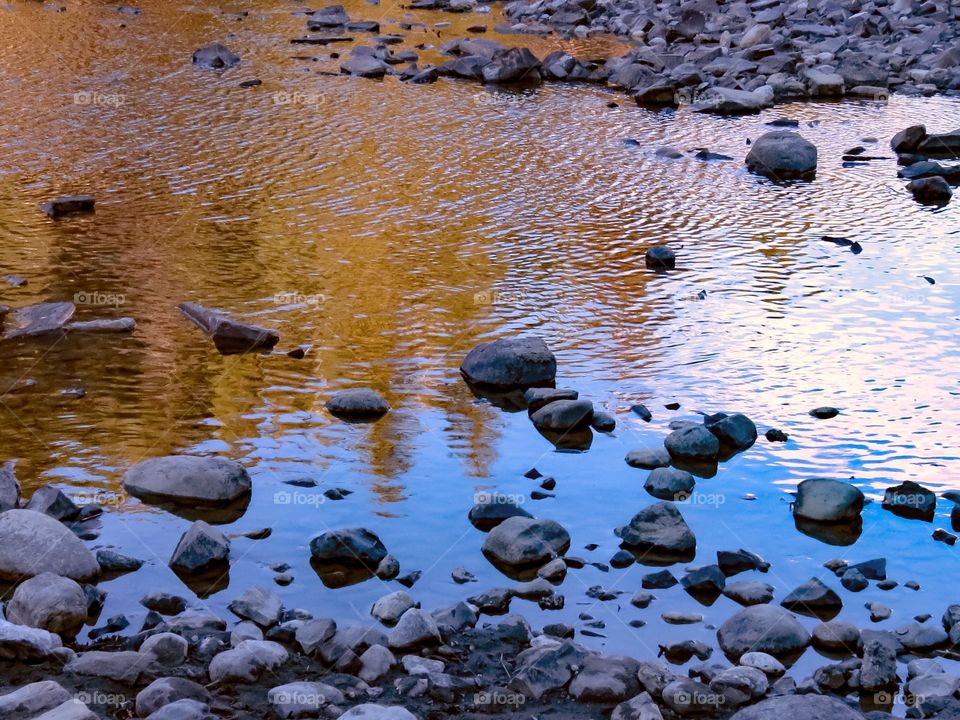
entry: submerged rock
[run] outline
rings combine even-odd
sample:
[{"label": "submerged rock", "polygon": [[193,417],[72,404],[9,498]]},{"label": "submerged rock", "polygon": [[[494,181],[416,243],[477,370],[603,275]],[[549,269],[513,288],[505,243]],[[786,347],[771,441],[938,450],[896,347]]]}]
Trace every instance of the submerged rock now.
[{"label": "submerged rock", "polygon": [[212,69],[224,69],[239,64],[241,58],[220,43],[213,43],[200,48],[193,53],[192,60],[193,64],[202,67]]},{"label": "submerged rock", "polygon": [[552,385],[555,379],[557,366],[554,355],[539,337],[503,339],[479,345],[469,352],[460,368],[462,374],[469,382],[482,386],[506,389]]},{"label": "submerged rock", "polygon": [[180,312],[211,338],[221,354],[237,354],[270,350],[279,342],[280,336],[274,331],[259,326],[242,323],[231,318],[224,311],[208,309],[196,303],[184,302],[177,306]]},{"label": "submerged rock", "polygon": [[63,332],[65,326],[72,317],[76,308],[72,302],[52,302],[35,304],[12,310],[2,317],[0,340],[11,340],[19,338],[36,337]]},{"label": "submerged rock", "polygon": [[40,209],[51,218],[57,218],[72,214],[93,212],[95,208],[95,197],[88,195],[71,195],[57,198],[40,204]]},{"label": "submerged rock", "polygon": [[711,421],[705,421],[706,428],[717,437],[720,442],[722,448],[733,451],[742,451],[753,445],[758,436],[756,425],[746,416],[740,413],[733,413]]},{"label": "submerged rock", "polygon": [[746,158],[746,163],[749,170],[777,181],[796,179],[809,179],[815,174],[817,166],[817,150],[815,146],[796,133],[788,131],[772,131],[763,135],[754,142]]},{"label": "submerged rock", "polygon": [[326,402],[326,409],[335,416],[354,421],[373,420],[380,418],[390,410],[390,406],[384,398],[374,390],[366,388],[352,388],[338,392]]}]

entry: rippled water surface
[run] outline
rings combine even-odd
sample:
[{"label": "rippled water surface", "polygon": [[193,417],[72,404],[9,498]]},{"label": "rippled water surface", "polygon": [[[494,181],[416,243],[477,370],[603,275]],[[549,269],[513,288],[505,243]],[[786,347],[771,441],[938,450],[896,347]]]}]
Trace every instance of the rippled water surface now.
[{"label": "rippled water surface", "polygon": [[[214,453],[240,460],[255,479],[250,507],[226,533],[272,527],[269,540],[235,539],[229,587],[193,605],[218,611],[253,582],[273,587],[270,564],[288,562],[296,579],[278,591],[286,604],[348,621],[366,619],[370,602],[397,586],[373,581],[340,590],[326,588],[309,565],[309,538],[331,527],[365,526],[377,531],[405,571],[424,571],[413,592],[429,609],[506,580],[479,553],[483,537],[466,520],[480,489],[526,496],[537,485],[522,476],[533,466],[557,479],[556,498],[527,502],[529,511],[562,522],[574,536],[572,554],[605,563],[618,547],[612,530],[653,501],[642,488],[646,473],[623,463],[629,449],[659,446],[671,420],[696,419],[695,411],[743,410],[762,430],[779,426],[791,435],[786,444],[763,441],[698,482],[699,499],[681,508],[698,538],[697,563],[711,563],[717,549],[755,549],[771,561],[777,599],[835,558],[889,558],[889,577],[923,585],[916,591],[843,592],[843,618],[868,626],[867,600],[881,600],[896,610],[880,627],[898,627],[920,611],[938,614],[955,600],[956,549],[933,541],[933,527],[950,527],[949,502],[942,500],[933,526],[866,508],[861,540],[849,547],[831,547],[794,529],[788,493],[800,480],[813,476],[851,478],[872,497],[908,478],[938,490],[958,488],[958,288],[955,271],[960,250],[960,204],[939,210],[918,207],[897,179],[892,159],[844,169],[840,157],[847,147],[889,156],[888,140],[897,129],[923,121],[932,131],[960,125],[960,103],[944,99],[894,99],[889,103],[793,104],[739,120],[680,112],[653,113],[599,87],[550,85],[534,91],[494,91],[470,82],[442,81],[427,87],[341,77],[329,52],[348,52],[349,46],[291,46],[289,39],[305,34],[303,5],[287,1],[226,4],[142,2],[143,15],[120,15],[111,4],[66,1],[65,12],[26,2],[0,7],[0,264],[29,281],[23,288],[0,283],[0,302],[11,305],[78,298],[77,318],[132,315],[139,326],[132,337],[79,337],[2,346],[0,458],[15,458],[25,492],[55,482],[79,501],[111,505],[93,545],[110,544],[149,563],[142,570],[102,585],[110,593],[104,616],[128,611],[145,587],[190,592],[165,566],[187,520],[115,493],[127,467],[163,453]],[[558,384],[575,388],[619,419],[613,435],[597,435],[585,454],[557,453],[520,412],[511,415],[479,400],[464,386],[457,369],[465,353],[478,342],[508,335],[540,334],[558,355]],[[638,611],[627,602],[647,568],[572,571],[562,588],[566,609],[542,613],[533,602],[514,602],[535,624],[578,621],[580,612],[606,621],[605,638],[582,638],[585,644],[641,657],[655,654],[658,642],[692,637],[714,643],[714,631],[704,625],[671,628],[658,618],[663,609],[696,609],[717,626],[739,607],[724,597],[706,609],[678,590],[660,591],[661,601]],[[379,19],[385,32],[401,32],[398,21],[420,21],[400,47],[435,46],[481,21],[491,26],[490,38],[529,45],[541,55],[561,45],[583,57],[604,57],[622,52],[619,40],[500,37],[491,31],[497,16],[409,13],[395,4],[346,4],[353,18]],[[748,141],[781,115],[801,120],[801,132],[820,147],[817,181],[781,188],[747,174],[741,165]],[[309,345],[302,361],[284,355],[224,357],[174,309],[184,299],[219,307],[282,333],[281,348]],[[374,426],[333,420],[322,407],[335,390],[370,385],[385,394],[395,409]],[[97,197],[96,214],[53,222],[36,209],[38,201],[77,191]],[[222,40],[243,57],[242,65],[219,74],[190,66],[190,55],[200,44]],[[644,269],[643,252],[652,242],[669,242],[679,253],[678,269],[668,275]],[[667,160],[653,154],[664,145],[687,151],[706,146],[734,161]],[[595,603],[584,595],[593,584],[626,591],[620,602]],[[481,579],[479,585],[454,586],[449,571],[463,564]],[[859,240],[861,255],[819,240],[825,234]],[[841,408],[834,420],[813,420],[807,411],[822,404]],[[353,491],[345,500],[320,502],[321,491],[339,486]],[[628,407],[638,401],[653,409],[654,421],[644,424]],[[283,481],[313,478],[317,489],[296,489]],[[240,81],[261,78],[262,87],[241,89]]]}]

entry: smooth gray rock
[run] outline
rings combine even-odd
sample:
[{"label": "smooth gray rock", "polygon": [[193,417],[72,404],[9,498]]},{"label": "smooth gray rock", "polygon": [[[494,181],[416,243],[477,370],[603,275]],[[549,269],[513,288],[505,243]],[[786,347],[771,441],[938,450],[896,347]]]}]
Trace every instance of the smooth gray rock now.
[{"label": "smooth gray rock", "polygon": [[822,614],[839,612],[842,606],[842,601],[837,593],[817,578],[811,578],[810,580],[797,587],[782,600],[781,605],[786,609],[803,614],[818,616]]},{"label": "smooth gray rock", "polygon": [[440,644],[441,638],[437,624],[431,615],[417,608],[410,608],[402,615],[396,625],[390,633],[388,643],[390,649],[410,650],[428,646]]},{"label": "smooth gray rock", "polygon": [[154,662],[153,656],[131,651],[108,652],[102,651],[87,651],[79,654],[68,662],[64,667],[64,672],[70,674],[106,678],[122,684],[131,685],[136,684],[142,675],[152,670]]},{"label": "smooth gray rock", "polygon": [[87,613],[87,598],[81,586],[76,582],[68,578],[44,572],[25,581],[17,587],[7,605],[6,612],[7,619],[11,622],[45,630],[69,637],[74,637],[86,621]]},{"label": "smooth gray rock", "polygon": [[870,693],[895,686],[898,682],[897,671],[897,642],[894,636],[888,632],[869,630],[862,630],[861,639],[863,651],[860,673],[860,683],[862,688]]},{"label": "smooth gray rock", "polygon": [[417,720],[417,717],[404,708],[397,706],[387,706],[370,703],[365,703],[354,707],[339,716],[339,720]]},{"label": "smooth gray rock", "polygon": [[719,440],[722,448],[737,451],[742,451],[753,445],[758,436],[756,425],[745,415],[741,413],[733,413],[713,422],[704,424]]},{"label": "smooth gray rock", "polygon": [[696,548],[696,540],[678,509],[672,503],[662,502],[645,508],[635,515],[627,526],[619,528],[615,531],[625,545],[656,553],[662,553],[668,555],[681,555],[692,554]]},{"label": "smooth gray rock", "polygon": [[557,522],[550,520],[520,517],[512,517],[505,520],[489,532],[483,544],[482,549],[485,556],[497,565],[518,568],[541,566],[558,555],[562,555],[569,547],[570,537],[566,530]]},{"label": "smooth gray rock", "polygon": [[611,720],[664,720],[659,708],[653,700],[648,692],[641,692],[640,694],[616,706],[611,715]]},{"label": "smooth gray rock", "polygon": [[0,513],[17,507],[19,503],[21,489],[20,484],[15,475],[15,461],[7,461],[0,469]]},{"label": "smooth gray rock", "polygon": [[837,698],[819,695],[786,695],[769,698],[749,707],[740,710],[732,716],[732,720],[863,720],[863,715],[848,706]]},{"label": "smooth gray rock", "polygon": [[387,550],[377,535],[364,528],[350,528],[325,532],[310,541],[311,554],[314,560],[321,563],[333,563],[351,567],[364,567],[370,569],[376,569],[381,561],[388,555]]},{"label": "smooth gray rock", "polygon": [[484,82],[501,84],[531,81],[540,82],[540,76],[538,70],[541,64],[539,59],[527,48],[515,47],[497,54],[492,58],[490,63],[483,68],[482,75]]},{"label": "smooth gray rock", "polygon": [[670,466],[671,458],[669,453],[664,447],[652,449],[642,448],[631,451],[626,455],[625,460],[629,466],[644,469],[653,469]]},{"label": "smooth gray rock", "polygon": [[145,720],[217,720],[217,717],[210,712],[208,705],[194,699],[184,698],[173,702],[160,708],[149,715]]},{"label": "smooth gray rock", "polygon": [[760,581],[740,581],[726,584],[722,592],[724,596],[728,597],[743,606],[748,606],[768,603],[773,599],[774,593],[774,587],[768,584]]},{"label": "smooth gray rock", "polygon": [[665,447],[673,459],[692,461],[710,461],[716,459],[720,449],[720,443],[716,436],[703,426],[692,426],[677,430],[668,435],[664,442]]},{"label": "smooth gray rock", "polygon": [[279,620],[282,609],[282,603],[280,599],[274,592],[261,586],[252,586],[239,597],[230,603],[228,607],[235,614],[240,617],[251,621],[263,628],[269,628],[276,624]]},{"label": "smooth gray rock", "polygon": [[150,636],[144,640],[139,649],[140,654],[152,656],[156,662],[163,666],[174,667],[181,665],[186,660],[188,652],[188,643],[182,636],[169,632],[162,632]]},{"label": "smooth gray rock", "polygon": [[709,684],[710,690],[724,698],[723,706],[728,707],[736,707],[762,697],[766,694],[769,684],[766,674],[761,669],[745,666],[724,669],[712,678]]},{"label": "smooth gray rock", "polygon": [[855,626],[849,623],[837,620],[824,623],[821,623],[814,627],[812,634],[812,642],[815,647],[834,652],[845,652],[851,654],[857,653],[860,642],[860,630]]},{"label": "smooth gray rock", "polygon": [[375,602],[371,610],[371,615],[387,626],[394,626],[406,611],[412,608],[420,607],[420,603],[414,600],[409,594],[402,590],[398,590],[382,597]]},{"label": "smooth gray rock", "polygon": [[216,655],[210,663],[209,674],[212,682],[255,682],[260,676],[281,666],[288,658],[288,652],[276,642],[247,640],[236,647]]},{"label": "smooth gray rock", "polygon": [[699,96],[692,109],[697,112],[702,112],[723,115],[742,115],[756,113],[773,105],[774,99],[774,91],[772,87],[766,85],[752,91],[747,91],[721,87],[712,87]]},{"label": "smooth gray rock", "polygon": [[390,407],[386,400],[377,392],[368,388],[352,388],[339,391],[327,401],[326,408],[331,414],[345,419],[359,421],[376,419],[381,417],[389,411]]},{"label": "smooth gray rock", "polygon": [[562,432],[589,425],[593,417],[594,410],[592,402],[587,400],[558,400],[544,406],[531,415],[531,420],[536,427],[543,430]]},{"label": "smooth gray rock", "polygon": [[130,468],[122,479],[123,488],[132,495],[148,500],[171,502],[176,504],[214,506],[231,503],[250,494],[252,483],[247,471],[239,464],[225,458],[178,455],[147,459]]},{"label": "smooth gray rock", "polygon": [[695,478],[687,471],[668,467],[654,469],[645,481],[644,488],[652,496],[662,500],[682,501],[689,497],[695,486]]},{"label": "smooth gray rock", "polygon": [[746,158],[746,164],[749,170],[777,181],[797,179],[809,179],[814,175],[817,167],[817,148],[794,131],[770,131],[754,141]]},{"label": "smooth gray rock", "polygon": [[368,683],[374,683],[390,671],[390,670],[396,663],[396,659],[389,649],[381,645],[372,645],[360,656],[361,668],[357,676]]},{"label": "smooth gray rock", "polygon": [[557,368],[556,359],[542,339],[533,337],[503,339],[479,345],[469,352],[460,368],[462,374],[468,381],[478,385],[506,389],[548,385],[554,382]]},{"label": "smooth gray rock", "polygon": [[810,636],[806,629],[787,611],[775,606],[761,604],[745,608],[724,622],[717,632],[718,641],[722,650],[735,661],[748,652],[764,652],[777,658],[788,656],[802,651],[810,643]]},{"label": "smooth gray rock", "polygon": [[53,680],[45,680],[24,685],[10,692],[0,696],[0,720],[18,720],[38,715],[55,708],[72,699],[74,696]]},{"label": "smooth gray rock", "polygon": [[224,46],[219,43],[213,43],[197,49],[193,54],[192,59],[193,64],[206,68],[213,69],[223,69],[231,67],[240,62],[240,57]]},{"label": "smooth gray rock", "polygon": [[99,574],[99,566],[94,556],[77,536],[61,523],[45,514],[25,509],[12,509],[0,514],[0,579],[16,582],[44,572],[49,572],[83,582],[95,579]]},{"label": "smooth gray rock", "polygon": [[620,656],[610,656],[592,655],[587,657],[582,667],[570,684],[569,692],[572,697],[580,702],[612,703],[624,701],[636,695],[640,689],[637,675],[639,668],[638,662],[631,658]]},{"label": "smooth gray rock", "polygon": [[46,514],[61,522],[75,519],[80,514],[80,509],[59,489],[50,485],[44,485],[37,489],[31,497],[25,508]]},{"label": "smooth gray rock", "polygon": [[509,517],[520,517],[531,518],[531,514],[520,505],[520,499],[513,496],[481,492],[475,496],[476,503],[468,514],[468,518],[473,526],[482,531],[486,532],[492,529]]},{"label": "smooth gray rock", "polygon": [[578,400],[579,394],[576,390],[568,389],[560,389],[545,387],[533,387],[528,389],[524,393],[524,401],[527,405],[528,412],[532,414],[543,407],[553,402],[560,400]]},{"label": "smooth gray rock", "polygon": [[42,629],[23,626],[0,619],[0,659],[7,660],[38,661],[57,656],[62,649],[62,642],[59,636]]},{"label": "smooth gray rock", "polygon": [[301,627],[296,630],[295,639],[304,654],[311,655],[321,646],[333,637],[337,631],[336,623],[330,619],[312,619],[305,622]]},{"label": "smooth gray rock", "polygon": [[0,336],[0,340],[11,340],[19,338],[38,337],[62,332],[65,325],[72,317],[75,311],[75,305],[70,302],[56,302],[52,303],[39,303],[15,309],[6,314],[3,318]]},{"label": "smooth gray rock", "polygon": [[96,553],[96,559],[100,568],[102,573],[111,573],[115,574],[136,571],[143,565],[143,561],[138,559],[126,556],[109,549],[100,548]]},{"label": "smooth gray rock", "polygon": [[120,317],[122,318],[104,319],[99,319],[84,321],[75,321],[67,323],[64,327],[64,330],[71,333],[132,333],[136,328],[136,322],[134,318],[130,317]]},{"label": "smooth gray rock", "polygon": [[298,681],[274,687],[267,692],[267,699],[278,716],[283,719],[305,717],[315,717],[323,707],[329,704],[338,705],[342,704],[345,700],[343,693],[338,689],[325,683],[320,682]]},{"label": "smooth gray rock", "polygon": [[859,519],[864,505],[864,494],[857,488],[843,481],[821,478],[803,480],[797,487],[797,496],[793,510],[795,516],[812,521],[829,523],[846,522]]}]

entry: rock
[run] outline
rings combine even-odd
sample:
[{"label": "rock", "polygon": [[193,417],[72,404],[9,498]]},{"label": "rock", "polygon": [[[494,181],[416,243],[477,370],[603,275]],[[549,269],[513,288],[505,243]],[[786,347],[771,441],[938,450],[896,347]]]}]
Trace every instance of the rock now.
[{"label": "rock", "polygon": [[891,141],[891,147],[894,152],[901,153],[915,153],[918,149],[920,145],[927,136],[926,128],[922,125],[916,125],[907,128],[895,134]]},{"label": "rock", "polygon": [[445,628],[449,628],[456,632],[466,628],[475,626],[479,616],[478,608],[462,601],[450,607],[438,610],[431,613],[439,628],[445,632]]},{"label": "rock", "polygon": [[46,515],[32,510],[12,509],[0,514],[0,579],[16,582],[44,572],[49,572],[81,582],[93,580],[99,575],[99,567],[94,556],[77,536],[61,523]]},{"label": "rock", "polygon": [[62,332],[65,325],[75,313],[75,305],[70,302],[57,302],[55,303],[39,303],[15,309],[3,316],[1,340],[10,340],[19,338],[36,337]]},{"label": "rock", "polygon": [[593,429],[598,432],[603,432],[607,433],[612,432],[616,429],[616,419],[611,415],[607,413],[599,411],[594,411],[590,424]]},{"label": "rock", "polygon": [[193,64],[206,68],[213,69],[224,69],[237,65],[240,61],[240,57],[219,43],[213,43],[200,48],[193,53],[192,60]]},{"label": "rock", "polygon": [[24,685],[12,691],[0,696],[0,719],[9,720],[38,716],[63,704],[73,699],[73,695],[53,680],[45,680]]},{"label": "rock", "polygon": [[830,588],[817,578],[813,578],[794,589],[781,603],[784,608],[802,614],[818,617],[835,615],[842,607],[842,601],[835,591]]},{"label": "rock", "polygon": [[[761,670],[747,666],[740,666],[722,670],[711,680],[709,686],[710,690],[722,697],[724,706],[729,707],[739,706],[758,698],[762,698],[767,691],[769,684],[766,674]],[[777,662],[774,658],[770,658],[775,662]]]},{"label": "rock", "polygon": [[540,83],[540,76],[538,70],[541,64],[539,60],[529,49],[521,47],[514,47],[495,55],[489,64],[482,69],[483,82],[502,84],[521,82],[525,80]]},{"label": "rock", "polygon": [[418,608],[411,608],[403,614],[390,634],[388,640],[390,649],[410,650],[433,645],[439,645],[442,640],[436,623],[431,616]]},{"label": "rock", "polygon": [[889,488],[885,492],[882,507],[902,517],[932,521],[936,507],[936,496],[932,491],[912,481],[906,481],[899,485]]},{"label": "rock", "polygon": [[411,713],[407,710],[398,706],[387,706],[369,703],[365,703],[354,707],[339,716],[339,720],[417,720],[416,716]]},{"label": "rock", "polygon": [[506,389],[531,387],[553,384],[556,373],[556,360],[542,339],[530,337],[503,339],[479,345],[469,352],[462,364],[460,370],[466,380],[477,385]]},{"label": "rock", "polygon": [[864,504],[864,494],[857,488],[844,482],[830,479],[817,478],[802,481],[797,487],[797,497],[793,510],[795,516],[813,521],[831,523],[859,520]]},{"label": "rock", "polygon": [[627,657],[591,655],[587,657],[579,672],[570,684],[569,695],[579,702],[611,703],[624,701],[636,695],[640,689],[637,677],[639,666],[636,660]]},{"label": "rock", "polygon": [[395,665],[396,661],[392,653],[385,647],[381,645],[372,645],[360,656],[361,668],[357,676],[368,683],[374,683],[389,672],[391,668]]},{"label": "rock", "polygon": [[896,656],[897,642],[893,635],[886,632],[870,630],[862,630],[861,635],[863,651],[863,659],[860,672],[860,684],[864,691],[872,692],[895,686],[898,682]]},{"label": "rock", "polygon": [[32,510],[46,514],[61,522],[74,519],[80,514],[80,509],[60,490],[50,485],[44,485],[37,489],[33,494],[24,509]]},{"label": "rock", "polygon": [[162,592],[152,592],[140,599],[140,604],[148,609],[159,613],[163,615],[177,615],[183,612],[186,608],[186,600],[182,597]]},{"label": "rock", "polygon": [[122,317],[113,319],[99,319],[84,321],[75,321],[67,323],[64,327],[64,330],[71,333],[132,333],[136,328],[136,322],[134,318],[130,317]]},{"label": "rock", "polygon": [[649,552],[671,556],[693,556],[696,548],[696,540],[677,508],[671,503],[661,502],[644,509],[637,513],[627,526],[618,529],[616,533],[621,539],[624,545]]},{"label": "rock", "polygon": [[652,699],[649,693],[643,692],[633,698],[618,705],[614,708],[611,716],[611,720],[663,720],[663,717],[659,709]]},{"label": "rock", "polygon": [[335,29],[341,26],[346,25],[350,22],[350,18],[342,5],[336,4],[319,9],[313,12],[308,19],[307,23],[309,30]]},{"label": "rock", "polygon": [[325,532],[310,541],[311,554],[314,560],[321,563],[332,563],[350,567],[363,567],[374,570],[387,555],[387,550],[378,536],[366,528],[352,528]]},{"label": "rock", "polygon": [[222,533],[205,522],[199,520],[194,522],[182,536],[170,559],[169,564],[174,571],[188,575],[204,573],[226,565],[229,560],[230,542]]},{"label": "rock", "polygon": [[[381,580],[390,580],[396,578],[400,572],[400,567],[399,562],[394,556],[387,554],[378,564],[374,574]],[[417,573],[411,573],[411,577]]]},{"label": "rock", "polygon": [[894,633],[897,640],[907,652],[918,654],[925,654],[930,653],[946,645],[948,641],[947,632],[941,627],[931,624],[912,623],[912,624],[897,628]]},{"label": "rock", "polygon": [[52,200],[41,203],[39,207],[46,214],[50,217],[55,219],[72,214],[92,212],[95,208],[95,197],[88,195],[71,195],[56,198]]},{"label": "rock", "polygon": [[221,354],[237,354],[260,351],[270,351],[279,341],[279,334],[274,331],[258,326],[246,324],[236,321],[220,310],[212,310],[195,303],[184,302],[178,305],[178,310],[210,337]]},{"label": "rock", "polygon": [[143,565],[143,561],[138,559],[126,556],[109,549],[101,549],[96,551],[96,559],[102,573],[109,574],[117,574],[136,571]]},{"label": "rock", "polygon": [[694,477],[686,471],[668,467],[654,469],[649,476],[644,485],[645,490],[651,495],[661,500],[682,501],[689,497],[693,490],[695,485]]},{"label": "rock", "polygon": [[947,133],[927,135],[919,144],[916,151],[921,154],[931,157],[947,158],[954,159],[960,158],[960,128]]},{"label": "rock", "polygon": [[533,648],[522,652],[517,657],[517,669],[508,685],[510,689],[520,693],[528,699],[538,700],[548,693],[567,686],[573,676],[572,666],[582,666],[588,656],[588,652],[568,639],[561,642]]},{"label": "rock", "polygon": [[262,628],[269,628],[276,624],[279,620],[282,609],[282,603],[279,597],[271,591],[261,586],[254,586],[245,591],[241,596],[230,603],[228,609],[241,618],[249,620]]},{"label": "rock", "polygon": [[185,678],[173,677],[164,677],[155,680],[136,695],[136,712],[139,717],[145,717],[165,706],[182,699],[189,699],[206,704],[211,701],[211,694],[201,685]]},{"label": "rock", "polygon": [[740,665],[757,669],[764,673],[766,676],[775,677],[781,677],[787,670],[781,662],[769,654],[760,652],[751,652],[743,655],[739,661]]},{"label": "rock", "polygon": [[811,97],[819,98],[826,97],[840,97],[844,95],[845,83],[844,78],[838,73],[832,71],[832,69],[821,67],[807,68],[804,75]]},{"label": "rock", "polygon": [[664,570],[644,575],[641,582],[643,588],[648,589],[666,589],[678,584],[678,582],[673,574],[668,570]]},{"label": "rock", "polygon": [[[19,506],[21,488],[14,471],[15,465],[15,461],[8,461],[0,467],[0,513],[1,513]],[[0,326],[2,326],[2,316],[0,316]]]},{"label": "rock", "polygon": [[915,179],[908,183],[907,188],[918,202],[925,204],[940,205],[948,203],[952,197],[952,190],[949,184],[945,178],[938,176],[934,176]]},{"label": "rock", "polygon": [[709,565],[689,572],[681,578],[681,584],[686,591],[693,595],[703,595],[709,597],[717,597],[724,589],[726,577],[717,565]]},{"label": "rock", "polygon": [[489,532],[483,544],[482,549],[485,556],[496,565],[514,568],[539,567],[567,550],[570,543],[570,537],[566,530],[556,521],[521,517],[512,517],[505,520]]},{"label": "rock", "polygon": [[45,630],[70,637],[75,636],[87,619],[87,601],[85,593],[78,583],[68,578],[45,572],[34,576],[18,585],[6,607],[7,619],[11,622]]},{"label": "rock", "polygon": [[774,588],[770,585],[766,583],[754,581],[741,581],[728,584],[723,588],[723,594],[743,606],[748,606],[769,603],[773,598]]},{"label": "rock", "polygon": [[713,714],[724,699],[712,691],[707,685],[688,678],[679,678],[669,683],[662,691],[662,699],[666,706],[680,716],[706,714]]},{"label": "rock", "polygon": [[773,105],[774,97],[774,89],[767,84],[753,91],[738,90],[730,88],[716,87],[709,88],[698,97],[698,102],[691,108],[697,112],[703,112],[724,115],[742,115],[756,113]]},{"label": "rock", "polygon": [[560,389],[544,387],[532,387],[525,391],[523,397],[529,413],[533,413],[551,403],[561,400],[578,400],[579,394],[576,390],[568,389]]},{"label": "rock", "polygon": [[841,652],[851,654],[856,654],[860,641],[860,630],[852,624],[840,621],[832,621],[818,624],[813,630],[812,641],[815,647],[831,652]]},{"label": "rock", "polygon": [[866,608],[870,611],[871,622],[880,622],[890,618],[892,615],[892,610],[888,607],[878,602],[871,602],[866,604]]},{"label": "rock", "polygon": [[139,652],[127,651],[115,652],[93,651],[79,653],[63,667],[64,673],[110,679],[120,684],[133,685],[139,681],[140,677],[151,669],[152,656],[142,656]]},{"label": "rock", "polygon": [[725,575],[729,577],[746,571],[755,570],[762,572],[768,572],[770,564],[766,562],[759,556],[752,552],[742,549],[736,551],[717,551],[717,563]]},{"label": "rock", "polygon": [[188,643],[182,636],[168,632],[164,632],[149,636],[141,645],[138,651],[145,656],[151,656],[158,664],[170,667],[179,666],[185,662],[188,652]]},{"label": "rock", "polygon": [[674,251],[669,246],[661,244],[648,248],[645,254],[645,263],[647,268],[658,270],[670,270],[675,268],[676,258]]},{"label": "rock", "polygon": [[858,592],[864,590],[869,586],[869,582],[860,571],[854,568],[850,568],[842,575],[841,582],[844,588],[852,592]]},{"label": "rock", "polygon": [[788,131],[772,131],[763,135],[754,142],[746,158],[746,163],[749,170],[777,181],[796,179],[811,179],[815,173],[817,166],[817,150],[815,146],[796,133]]},{"label": "rock", "polygon": [[818,419],[830,419],[837,416],[839,413],[839,409],[827,406],[823,406],[814,409],[809,412],[810,415]]},{"label": "rock", "polygon": [[[246,640],[264,640],[264,635],[261,629],[255,623],[248,621],[239,622],[231,631],[230,636],[230,647],[236,647],[242,642]],[[288,642],[295,639],[296,627],[283,628]],[[282,642],[274,634],[267,639]],[[298,623],[297,628],[303,624],[298,621],[292,621]],[[279,633],[281,626],[276,626]]]},{"label": "rock", "polygon": [[338,392],[326,402],[326,408],[333,415],[349,420],[359,421],[376,419],[381,417],[389,411],[390,407],[384,398],[374,390],[366,388],[352,388]]},{"label": "rock", "polygon": [[629,466],[644,469],[654,469],[669,466],[671,459],[669,452],[666,449],[662,448],[650,449],[643,448],[631,451],[627,455],[625,459]]},{"label": "rock", "polygon": [[829,696],[806,694],[808,695],[786,695],[768,698],[754,705],[740,710],[732,716],[730,720],[783,720],[787,717],[791,720],[863,720],[863,716],[840,700]]},{"label": "rock", "polygon": [[408,609],[420,607],[420,603],[416,601],[407,593],[403,590],[394,592],[382,597],[375,602],[371,610],[371,615],[376,618],[385,625],[392,626],[396,624],[400,618]]},{"label": "rock", "polygon": [[36,661],[56,657],[62,652],[62,642],[59,636],[39,628],[32,628],[9,622],[0,618],[0,659],[7,660]]},{"label": "rock", "polygon": [[267,700],[273,707],[275,713],[281,718],[315,717],[320,714],[320,709],[329,704],[338,705],[342,704],[345,700],[343,693],[338,689],[325,683],[317,682],[299,681],[274,687],[267,692]]},{"label": "rock", "polygon": [[721,649],[730,657],[735,660],[748,652],[764,652],[777,658],[798,654],[809,644],[810,636],[806,630],[790,613],[779,607],[768,605],[755,605],[743,609],[726,621],[719,629],[717,635]]},{"label": "rock", "polygon": [[358,77],[374,79],[381,78],[388,73],[389,69],[388,65],[379,59],[370,55],[362,54],[355,54],[341,64],[340,68],[341,74],[347,74]]},{"label": "rock", "polygon": [[160,708],[148,716],[145,720],[217,720],[217,716],[210,713],[208,705],[192,699],[184,698],[173,702]]},{"label": "rock", "polygon": [[122,479],[123,488],[132,495],[146,500],[188,505],[217,506],[237,501],[248,496],[251,492],[252,483],[247,471],[237,463],[222,457],[173,455],[149,459],[135,465],[126,472]]},{"label": "rock", "polygon": [[717,437],[723,448],[734,451],[742,451],[753,445],[758,436],[756,425],[746,416],[740,413],[734,413],[709,424],[705,423],[707,429]]},{"label": "rock", "polygon": [[708,461],[716,459],[720,449],[720,443],[716,436],[703,426],[693,426],[674,431],[665,439],[664,444],[672,458],[683,461]]},{"label": "rock", "polygon": [[472,582],[476,582],[476,578],[474,574],[462,566],[459,566],[451,572],[451,579],[457,584],[464,584]]},{"label": "rock", "polygon": [[592,402],[585,400],[558,400],[541,408],[531,415],[531,420],[536,427],[542,430],[562,432],[588,426],[592,420],[594,411]]},{"label": "rock", "polygon": [[909,681],[906,686],[906,694],[916,699],[915,706],[922,712],[924,717],[928,717],[945,708],[949,701],[953,699],[954,695],[960,687],[960,678],[940,672],[935,674],[917,677]]},{"label": "rock", "polygon": [[329,619],[312,619],[306,621],[301,627],[296,630],[295,639],[304,654],[310,655],[334,636],[337,631],[336,623]]},{"label": "rock", "polygon": [[212,682],[254,682],[265,672],[274,670],[279,667],[287,660],[288,652],[276,642],[247,640],[241,643],[237,647],[219,654],[214,657],[209,666],[209,674]]}]

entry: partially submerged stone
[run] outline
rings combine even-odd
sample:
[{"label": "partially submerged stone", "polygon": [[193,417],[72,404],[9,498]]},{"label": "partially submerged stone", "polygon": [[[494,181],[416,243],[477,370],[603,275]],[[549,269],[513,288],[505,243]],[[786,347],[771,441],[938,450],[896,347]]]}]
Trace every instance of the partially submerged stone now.
[{"label": "partially submerged stone", "polygon": [[88,213],[94,211],[95,207],[95,198],[90,195],[69,195],[56,198],[52,200],[41,203],[40,208],[45,214],[54,219],[77,213]]},{"label": "partially submerged stone", "polygon": [[557,368],[555,357],[542,339],[533,337],[503,339],[479,345],[468,353],[461,366],[461,372],[468,381],[480,386],[505,389],[550,385],[554,382]]},{"label": "partially submerged stone", "polygon": [[223,354],[237,354],[271,350],[279,341],[279,334],[272,330],[258,326],[235,321],[222,311],[209,309],[195,303],[185,302],[178,305],[178,309],[192,322],[214,341],[215,346]]},{"label": "partially submerged stone", "polygon": [[252,486],[251,480],[246,470],[236,462],[220,457],[172,455],[145,460],[135,465],[126,472],[122,479],[123,488],[132,495],[148,500],[180,504],[210,506],[225,505],[242,499],[250,495]]}]

